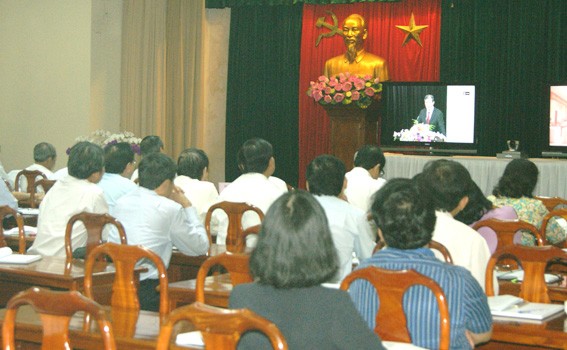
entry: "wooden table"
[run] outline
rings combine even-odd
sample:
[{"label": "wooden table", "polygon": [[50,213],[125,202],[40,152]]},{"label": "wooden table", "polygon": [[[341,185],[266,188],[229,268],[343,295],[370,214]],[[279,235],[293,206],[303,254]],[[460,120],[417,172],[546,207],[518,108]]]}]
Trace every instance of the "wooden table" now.
[{"label": "wooden table", "polygon": [[[157,312],[142,311],[137,315],[136,326],[132,328],[134,333],[129,336],[121,335],[120,330],[116,328],[117,322],[113,322],[112,313],[108,308],[107,316],[113,325],[117,349],[137,350],[140,349],[155,349],[160,329],[159,320],[159,315]],[[17,343],[15,347],[25,349],[40,349],[42,337],[42,328],[40,319],[37,313],[29,306],[23,306],[19,308],[16,319],[16,323],[15,338]],[[92,323],[90,331],[83,331],[83,312],[78,312],[73,317],[69,325],[71,346],[76,349],[93,349],[100,350],[102,346],[102,340],[98,331],[96,324]],[[173,342],[175,341],[175,334],[194,330],[192,325],[185,323],[179,323],[172,338]],[[5,308],[0,311],[0,323],[4,321]],[[179,349],[173,344],[172,344],[171,349]]]},{"label": "wooden table", "polygon": [[495,320],[493,324],[493,332],[490,342],[477,348],[482,350],[495,349],[545,349],[549,348],[560,349],[567,349],[567,315],[563,314],[558,317],[552,318],[551,320],[540,323],[530,323],[511,320],[504,321],[500,320]]},{"label": "wooden table", "polygon": [[[83,260],[79,259],[74,259],[69,267],[64,257],[43,257],[39,261],[24,265],[0,264],[0,284],[2,287],[2,293],[0,293],[0,305],[3,307],[12,296],[19,292],[27,289],[33,286],[43,287],[55,290],[74,290],[83,291],[83,285],[85,273],[85,264]],[[94,290],[93,290],[96,300],[102,304],[109,303],[112,291],[112,284],[114,280],[115,271],[114,267],[111,263],[97,262],[95,265],[93,279]],[[139,278],[139,273],[145,271],[145,268],[139,268],[136,272]]]},{"label": "wooden table", "polygon": [[[228,300],[233,287],[228,273],[217,275],[205,277],[205,303],[211,305],[221,307],[228,308]],[[177,282],[169,283],[169,295],[170,305],[172,309],[186,304],[190,304],[194,302],[196,297],[196,282],[195,278],[190,280],[178,281]]]}]

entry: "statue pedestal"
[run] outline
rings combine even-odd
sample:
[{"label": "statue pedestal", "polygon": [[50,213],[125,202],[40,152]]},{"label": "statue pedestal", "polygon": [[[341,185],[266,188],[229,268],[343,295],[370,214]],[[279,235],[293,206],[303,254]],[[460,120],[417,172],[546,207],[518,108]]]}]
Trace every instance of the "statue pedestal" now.
[{"label": "statue pedestal", "polygon": [[345,164],[347,171],[353,168],[354,153],[362,146],[366,144],[378,144],[378,134],[377,134],[380,111],[380,101],[374,101],[368,108],[363,109],[355,105],[323,105],[330,119],[330,132],[331,154],[342,160]]}]

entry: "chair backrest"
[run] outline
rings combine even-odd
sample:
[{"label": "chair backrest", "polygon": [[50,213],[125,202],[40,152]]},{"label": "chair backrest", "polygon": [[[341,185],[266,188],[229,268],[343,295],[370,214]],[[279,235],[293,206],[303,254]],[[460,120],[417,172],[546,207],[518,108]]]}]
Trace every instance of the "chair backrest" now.
[{"label": "chair backrest", "polygon": [[[540,230],[542,236],[545,236],[545,233],[550,219],[555,217],[556,218],[562,218],[566,220],[567,220],[567,208],[561,208],[559,209],[552,210],[543,218],[542,223]],[[563,241],[563,247],[567,249],[567,241]]]},{"label": "chair backrest", "polygon": [[196,301],[205,303],[205,295],[204,291],[205,285],[205,280],[211,268],[216,265],[221,265],[228,271],[232,285],[234,285],[253,282],[253,278],[250,274],[249,265],[249,255],[236,253],[226,252],[209,258],[200,266],[197,276],[195,288],[196,290]]},{"label": "chair backrest", "polygon": [[[160,302],[160,319],[162,322],[169,311],[169,304],[167,270],[163,261],[160,256],[145,247],[111,243],[106,243],[93,248],[93,249],[87,257],[85,267],[84,290],[87,297],[93,298],[93,286],[92,281],[93,269],[98,257],[105,255],[111,258],[116,271],[112,289],[111,304],[113,311],[126,311],[130,314],[134,314],[140,310],[140,304],[137,292],[137,282],[135,278],[135,271],[136,263],[143,259],[148,260],[156,266],[159,274]],[[116,334],[133,334],[136,325],[134,321],[133,328],[115,327]]]},{"label": "chair backrest", "polygon": [[14,332],[17,310],[20,306],[30,304],[36,312],[40,313],[43,327],[42,349],[71,349],[68,327],[71,318],[77,311],[83,311],[94,317],[97,322],[105,349],[109,350],[116,349],[113,332],[112,325],[106,318],[104,310],[99,304],[76,291],[66,292],[59,292],[33,287],[14,296],[8,302],[2,328],[2,335],[3,349],[16,349]]},{"label": "chair backrest", "polygon": [[567,252],[554,246],[532,247],[517,245],[509,245],[498,249],[492,256],[488,263],[485,276],[486,292],[487,296],[494,296],[493,273],[497,263],[502,259],[515,259],[524,271],[524,275],[519,296],[528,302],[551,303],[544,274],[549,262],[554,260],[567,262]]},{"label": "chair backrest", "polygon": [[440,332],[439,349],[449,349],[450,345],[450,326],[449,311],[446,297],[441,287],[433,280],[413,270],[388,270],[371,266],[354,271],[343,279],[340,288],[348,291],[350,284],[359,278],[367,281],[373,285],[377,292],[380,302],[380,306],[376,315],[376,325],[374,332],[384,340],[397,341],[402,342],[411,343],[411,336],[407,327],[407,321],[403,307],[403,299],[404,295],[409,288],[417,285],[421,285],[428,288],[432,291],[436,298],[440,314]]},{"label": "chair backrest", "polygon": [[539,196],[535,196],[534,199],[539,199],[546,207],[550,212],[556,209],[567,208],[567,199],[566,199],[559,197],[551,197]]},{"label": "chair backrest", "polygon": [[[443,256],[444,260],[448,263],[453,264],[452,256],[451,255],[447,248],[442,244],[436,241],[433,240],[432,239],[428,245],[428,248],[439,251]],[[385,243],[381,240],[379,240],[376,245],[373,251],[373,254],[385,247]]]},{"label": "chair backrest", "polygon": [[428,245],[429,248],[435,250],[439,251],[442,254],[445,261],[446,262],[450,264],[453,264],[453,260],[451,255],[447,248],[442,244],[436,241],[432,240],[431,240]]},{"label": "chair backrest", "polygon": [[108,224],[112,224],[117,228],[121,243],[123,244],[127,244],[127,239],[123,225],[115,218],[107,214],[97,214],[84,212],[71,216],[67,224],[65,235],[65,247],[66,257],[69,262],[73,258],[72,237],[73,224],[77,221],[82,221],[87,231],[87,241],[85,257],[88,257],[93,248],[103,243],[102,238],[103,227]]},{"label": "chair backrest", "polygon": [[245,247],[245,240],[242,234],[244,230],[242,223],[243,214],[249,211],[256,212],[262,222],[264,215],[263,211],[251,204],[240,202],[232,202],[224,201],[215,204],[208,209],[205,220],[205,228],[209,237],[210,243],[212,243],[210,226],[213,213],[216,210],[222,210],[228,215],[228,225],[226,243],[227,251],[236,252],[241,252]]},{"label": "chair backrest", "polygon": [[172,311],[164,324],[161,328],[157,343],[157,350],[165,350],[169,349],[173,328],[176,323],[183,320],[187,320],[193,323],[196,329],[200,331],[207,349],[236,349],[241,335],[250,330],[260,331],[268,337],[274,349],[279,349],[283,350],[288,349],[285,339],[275,324],[247,309],[242,309],[232,310],[219,308],[203,304],[199,302],[198,302],[178,308]]},{"label": "chair backrest", "polygon": [[533,225],[527,222],[516,219],[514,220],[504,220],[494,218],[478,221],[471,227],[476,230],[483,227],[487,227],[495,231],[498,241],[496,250],[505,246],[514,244],[514,236],[521,230],[528,232],[533,235],[536,241],[536,245],[541,246],[545,245],[546,243],[545,235],[542,235],[538,229]]},{"label": "chair backrest", "polygon": [[38,203],[40,202],[37,197],[39,187],[43,188],[43,193],[45,194],[52,188],[56,181],[57,180],[51,180],[43,178],[41,178],[35,182],[34,186],[31,192],[30,193],[30,207],[32,208],[36,208],[38,207]]},{"label": "chair backrest", "polygon": [[[34,190],[36,179],[41,176],[43,179],[47,179],[46,175],[42,172],[38,170],[26,170],[24,169],[17,173],[14,186],[16,192],[26,192],[30,193]],[[20,179],[23,175],[27,181],[27,185],[25,190],[20,188]]]},{"label": "chair backrest", "polygon": [[24,222],[22,216],[15,210],[8,206],[0,206],[0,247],[4,247],[7,245],[5,241],[3,230],[2,222],[6,216],[11,215],[14,217],[17,224],[18,230],[18,238],[19,245],[18,254],[25,254],[26,250],[26,241],[24,227]]}]

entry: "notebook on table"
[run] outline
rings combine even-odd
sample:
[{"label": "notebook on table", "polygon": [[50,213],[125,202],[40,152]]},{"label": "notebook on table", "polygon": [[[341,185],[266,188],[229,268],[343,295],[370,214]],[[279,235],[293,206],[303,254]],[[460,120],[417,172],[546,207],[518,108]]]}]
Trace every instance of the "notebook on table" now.
[{"label": "notebook on table", "polygon": [[0,250],[0,264],[29,264],[33,262],[37,261],[41,259],[41,255],[14,254],[10,247],[2,247]]},{"label": "notebook on table", "polygon": [[506,318],[521,319],[542,321],[564,312],[564,306],[560,304],[551,304],[526,302],[521,298],[509,295],[501,295],[488,297],[488,303],[492,316],[497,317]]}]

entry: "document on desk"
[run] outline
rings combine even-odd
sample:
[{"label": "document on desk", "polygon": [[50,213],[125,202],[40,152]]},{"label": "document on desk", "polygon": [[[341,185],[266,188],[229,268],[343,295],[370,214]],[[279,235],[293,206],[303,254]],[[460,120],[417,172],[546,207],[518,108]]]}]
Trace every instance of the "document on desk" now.
[{"label": "document on desk", "polygon": [[201,332],[199,331],[191,331],[193,332],[182,333],[178,334],[176,338],[176,345],[181,346],[189,346],[193,347],[204,348],[204,343]]},{"label": "document on desk", "polygon": [[[524,271],[522,270],[514,270],[512,271],[503,271],[496,273],[497,278],[501,280],[507,280],[515,282],[522,282],[524,277]],[[562,279],[561,277],[553,274],[548,274],[547,272],[544,276],[546,284],[547,283],[553,283],[561,281]]]},{"label": "document on desk", "polygon": [[553,316],[564,312],[564,306],[560,304],[556,304],[534,303],[526,302],[519,298],[508,295],[503,295],[501,296],[496,296],[488,297],[488,303],[492,316],[508,318],[534,320],[544,320]]},{"label": "document on desk", "polygon": [[29,264],[33,262],[37,261],[41,259],[41,255],[14,254],[10,247],[2,247],[0,250],[0,264]]},{"label": "document on desk", "polygon": [[[24,232],[26,236],[35,236],[37,232],[37,228],[36,227],[24,225]],[[14,227],[14,228],[7,230],[4,231],[4,235],[7,236],[15,236],[19,235],[19,229],[18,227]]]}]

